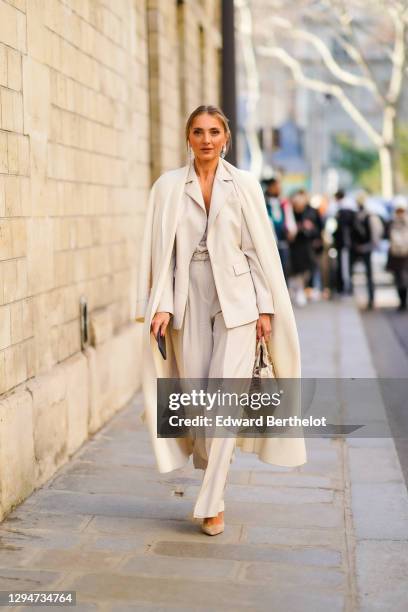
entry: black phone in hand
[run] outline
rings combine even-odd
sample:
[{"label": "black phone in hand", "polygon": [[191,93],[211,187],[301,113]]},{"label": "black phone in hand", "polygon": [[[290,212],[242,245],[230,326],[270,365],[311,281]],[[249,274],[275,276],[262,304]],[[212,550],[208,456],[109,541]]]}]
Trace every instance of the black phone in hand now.
[{"label": "black phone in hand", "polygon": [[164,360],[165,359],[166,361],[166,343],[164,334],[163,337],[160,332],[160,327],[159,329],[156,338],[158,345],[159,350]]}]

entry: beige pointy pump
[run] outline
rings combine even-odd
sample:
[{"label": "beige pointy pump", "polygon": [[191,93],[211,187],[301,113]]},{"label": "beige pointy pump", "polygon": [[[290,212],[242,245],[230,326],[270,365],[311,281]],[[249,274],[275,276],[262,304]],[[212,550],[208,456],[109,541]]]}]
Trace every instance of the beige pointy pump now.
[{"label": "beige pointy pump", "polygon": [[221,523],[218,523],[210,525],[205,524],[204,519],[201,525],[201,528],[202,532],[208,535],[216,535],[223,532],[224,530],[224,521],[223,519]]}]

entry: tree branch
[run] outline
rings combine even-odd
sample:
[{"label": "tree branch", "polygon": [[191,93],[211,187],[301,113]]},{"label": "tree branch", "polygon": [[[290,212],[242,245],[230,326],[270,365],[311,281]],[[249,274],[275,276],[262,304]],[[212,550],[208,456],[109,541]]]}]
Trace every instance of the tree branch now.
[{"label": "tree branch", "polygon": [[330,94],[336,97],[349,115],[367,135],[377,148],[383,145],[383,138],[371,125],[346,95],[342,88],[336,84],[330,84],[320,80],[308,77],[303,73],[300,62],[294,59],[287,51],[280,47],[271,47],[259,46],[256,51],[261,55],[267,57],[273,57],[278,59],[290,69],[296,81],[300,84],[310,89],[321,92]]},{"label": "tree branch", "polygon": [[[397,103],[402,90],[403,77],[406,64],[406,45],[405,41],[406,31],[405,23],[400,12],[392,8],[389,11],[391,17],[393,21],[395,33],[395,40],[393,54],[392,72],[386,97],[388,103],[394,105]],[[403,12],[407,15],[407,10]]]},{"label": "tree branch", "polygon": [[385,104],[385,98],[380,89],[373,73],[364,55],[361,50],[359,40],[355,28],[355,24],[349,12],[344,0],[341,0],[342,9],[344,17],[339,20],[342,29],[349,38],[353,41],[354,45],[348,44],[345,40],[345,48],[350,47],[350,52],[356,53],[356,57],[366,76],[374,85],[377,99],[384,108]]},{"label": "tree branch", "polygon": [[323,61],[326,66],[335,77],[348,85],[365,87],[371,92],[376,92],[376,85],[372,80],[366,77],[362,77],[352,73],[342,68],[336,61],[326,44],[316,35],[308,31],[297,28],[293,28],[292,24],[288,20],[278,17],[273,17],[271,22],[288,31],[293,38],[300,39],[307,41],[317,50]]}]

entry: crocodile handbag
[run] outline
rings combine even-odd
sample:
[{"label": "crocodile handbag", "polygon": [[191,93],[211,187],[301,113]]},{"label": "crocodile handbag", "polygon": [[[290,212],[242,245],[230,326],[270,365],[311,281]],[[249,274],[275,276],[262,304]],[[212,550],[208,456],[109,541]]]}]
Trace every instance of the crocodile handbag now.
[{"label": "crocodile handbag", "polygon": [[[257,341],[255,358],[249,395],[255,395],[259,397],[260,393],[276,391],[275,387],[278,383],[265,339],[262,337]],[[266,416],[273,413],[276,410],[270,406],[263,406],[255,412],[250,409],[246,410],[246,416],[258,416],[262,415],[262,425],[257,426],[258,433],[264,433],[266,429]],[[264,380],[262,383],[262,379],[274,379],[272,385]]]},{"label": "crocodile handbag", "polygon": [[264,337],[261,337],[257,342],[255,359],[253,371],[253,378],[276,378],[272,362],[269,353],[266,342]]}]

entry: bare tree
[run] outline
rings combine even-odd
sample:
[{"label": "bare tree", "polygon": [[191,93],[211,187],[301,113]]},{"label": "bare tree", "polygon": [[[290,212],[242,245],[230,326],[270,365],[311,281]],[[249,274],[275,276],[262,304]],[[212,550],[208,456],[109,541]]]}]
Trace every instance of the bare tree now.
[{"label": "bare tree", "polygon": [[[407,77],[408,27],[408,6],[406,1],[390,0],[301,0],[295,4],[271,0],[264,9],[269,13],[267,43],[257,46],[257,52],[261,55],[277,59],[287,66],[297,83],[307,88],[334,96],[355,123],[361,128],[378,151],[381,171],[382,194],[386,199],[394,196],[395,182],[395,137],[401,93]],[[358,107],[351,94],[353,88],[361,88],[371,97],[380,110],[382,119],[381,129],[376,128]],[[318,78],[307,73],[307,68],[297,56],[293,46],[299,40],[317,55],[327,76]],[[375,68],[375,60],[381,54],[382,61],[389,67],[385,87]],[[343,51],[343,62],[339,61],[321,34],[323,31],[336,41],[337,47]],[[292,20],[287,18],[288,4],[297,10]],[[279,8],[284,9],[279,16]]]},{"label": "bare tree", "polygon": [[238,14],[238,40],[242,57],[246,86],[247,114],[245,124],[243,127],[250,153],[251,164],[249,170],[260,178],[263,162],[262,154],[257,135],[257,110],[260,94],[260,86],[253,40],[252,19],[247,0],[235,0],[235,4]]}]

